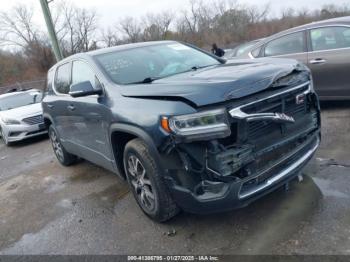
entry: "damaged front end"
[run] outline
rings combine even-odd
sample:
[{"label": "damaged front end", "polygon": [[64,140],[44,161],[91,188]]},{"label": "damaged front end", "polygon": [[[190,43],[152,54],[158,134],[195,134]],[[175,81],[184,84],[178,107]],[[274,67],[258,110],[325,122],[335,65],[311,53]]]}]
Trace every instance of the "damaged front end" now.
[{"label": "damaged front end", "polygon": [[316,150],[320,141],[320,110],[317,96],[314,92],[311,79],[297,82],[288,85],[280,79],[268,89],[255,95],[247,97],[238,101],[228,102],[219,109],[210,110],[187,116],[167,117],[162,118],[162,127],[171,133],[161,148],[164,163],[167,168],[165,178],[174,198],[180,207],[189,212],[202,213],[208,213],[232,209],[244,206],[283,185],[297,176]]}]

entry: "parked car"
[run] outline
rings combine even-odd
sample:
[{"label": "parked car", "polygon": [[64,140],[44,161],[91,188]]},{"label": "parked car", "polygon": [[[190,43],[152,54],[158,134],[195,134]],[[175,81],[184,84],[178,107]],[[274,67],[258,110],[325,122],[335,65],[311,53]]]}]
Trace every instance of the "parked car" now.
[{"label": "parked car", "polygon": [[294,60],[271,59],[228,62],[198,48],[172,41],[161,41],[123,45],[74,55],[61,61],[48,71],[48,93],[43,100],[44,119],[48,128],[54,151],[61,165],[71,165],[79,156],[105,168],[127,179],[137,203],[146,214],[156,221],[164,221],[176,215],[180,209],[196,213],[209,213],[242,207],[296,178],[318,147],[320,139],[320,115],[318,99],[314,91],[309,70],[303,65]]},{"label": "parked car", "polygon": [[267,57],[294,58],[304,63],[311,69],[316,91],[322,100],[341,100],[350,99],[350,18],[349,16],[312,23],[287,30],[271,36],[255,45],[237,58],[254,58]]},{"label": "parked car", "polygon": [[18,141],[35,136],[47,133],[43,119],[41,106],[42,94],[39,90],[33,89],[25,91],[18,91],[0,95],[0,134],[5,144],[8,145],[12,142]]}]

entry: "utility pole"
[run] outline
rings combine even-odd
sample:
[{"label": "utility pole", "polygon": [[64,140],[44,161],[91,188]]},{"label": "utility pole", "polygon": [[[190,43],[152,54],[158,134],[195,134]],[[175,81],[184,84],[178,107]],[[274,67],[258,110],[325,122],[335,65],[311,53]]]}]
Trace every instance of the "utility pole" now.
[{"label": "utility pole", "polygon": [[52,45],[55,56],[57,61],[59,61],[63,59],[63,57],[61,49],[60,49],[57,37],[53,24],[51,14],[49,8],[48,3],[52,1],[52,0],[48,2],[47,0],[40,0],[40,2],[43,13],[47,27],[49,35]]}]

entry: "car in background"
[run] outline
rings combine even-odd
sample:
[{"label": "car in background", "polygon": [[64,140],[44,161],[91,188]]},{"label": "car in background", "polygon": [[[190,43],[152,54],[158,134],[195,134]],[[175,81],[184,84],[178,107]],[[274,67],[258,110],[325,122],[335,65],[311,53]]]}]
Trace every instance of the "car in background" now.
[{"label": "car in background", "polygon": [[24,91],[18,91],[0,95],[0,135],[7,146],[12,142],[19,141],[31,137],[47,133],[43,120],[41,103],[43,96],[42,92],[35,89]]},{"label": "car in background", "polygon": [[258,58],[265,57],[294,58],[304,63],[311,69],[314,82],[315,89],[322,100],[346,100],[350,99],[350,16],[320,21],[293,28],[271,36],[254,45],[236,58]]},{"label": "car in background", "polygon": [[258,43],[264,39],[257,39],[255,40],[254,40],[240,44],[232,49],[227,49],[227,52],[225,49],[225,53],[224,58],[226,59],[230,59],[241,55],[247,51],[245,50],[249,50],[250,48],[254,46]]}]

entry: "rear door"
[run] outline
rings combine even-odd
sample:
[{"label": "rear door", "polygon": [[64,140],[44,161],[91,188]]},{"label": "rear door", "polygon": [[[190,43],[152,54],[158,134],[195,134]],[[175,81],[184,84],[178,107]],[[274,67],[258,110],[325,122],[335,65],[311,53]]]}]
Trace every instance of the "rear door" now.
[{"label": "rear door", "polygon": [[318,28],[310,29],[308,38],[309,42],[308,65],[312,71],[314,82],[315,90],[321,97],[338,98],[350,97],[350,27],[340,26],[329,26]]},{"label": "rear door", "polygon": [[300,31],[292,33],[287,34],[271,40],[265,44],[262,51],[262,55],[266,57],[290,58],[295,59],[306,64],[307,60],[306,31]]}]

